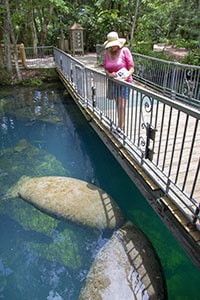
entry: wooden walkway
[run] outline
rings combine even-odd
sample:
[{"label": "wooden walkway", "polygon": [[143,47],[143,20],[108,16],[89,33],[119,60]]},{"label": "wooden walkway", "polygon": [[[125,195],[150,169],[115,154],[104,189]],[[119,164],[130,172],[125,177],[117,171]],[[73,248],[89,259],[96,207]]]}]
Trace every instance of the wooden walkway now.
[{"label": "wooden walkway", "polygon": [[[155,117],[152,113],[153,118],[151,122],[156,129],[156,136],[154,144],[154,152],[153,161],[159,166],[160,170],[166,174],[170,174],[171,181],[177,183],[181,188],[184,184],[184,192],[190,194],[195,175],[200,158],[199,152],[200,146],[200,126],[198,123],[197,135],[193,147],[193,152],[190,153],[191,146],[193,142],[193,137],[192,133],[195,126],[195,120],[191,118],[188,122],[188,128],[184,134],[186,114],[182,113],[179,117],[180,121],[177,124],[177,117],[178,111],[175,110],[171,111],[169,106],[164,107],[159,103],[159,114]],[[77,55],[73,57],[88,67],[98,71],[104,72],[103,66],[99,66],[97,63],[97,57],[96,53],[91,53],[83,56]],[[31,59],[27,60],[27,64],[28,68],[51,68],[56,67],[52,56],[51,58],[39,59]],[[126,134],[131,141],[132,138],[131,133],[133,130],[130,115],[135,116],[134,107],[129,107],[126,111],[126,117],[127,123]],[[200,173],[198,176],[198,185],[194,188],[193,197],[200,204]],[[170,121],[170,132],[168,126],[162,127],[162,123],[165,122],[162,117],[163,108],[165,111],[164,119]],[[113,110],[106,111],[108,117],[114,115]],[[188,161],[191,159],[189,169],[187,169]],[[149,118],[148,114],[144,117]],[[143,84],[137,84],[141,87]],[[176,135],[176,141],[173,140]],[[179,159],[181,156],[181,165]],[[157,154],[159,151],[159,158]],[[178,171],[178,177],[176,176]],[[161,134],[161,129],[162,131],[162,137]]]}]

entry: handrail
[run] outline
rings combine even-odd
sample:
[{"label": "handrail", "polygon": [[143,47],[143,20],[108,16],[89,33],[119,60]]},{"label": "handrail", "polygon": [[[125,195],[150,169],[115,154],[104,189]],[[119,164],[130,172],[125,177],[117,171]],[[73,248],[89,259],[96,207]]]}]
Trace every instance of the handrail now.
[{"label": "handrail", "polygon": [[107,99],[107,89],[108,79],[104,73],[98,71],[87,67],[73,57],[54,47],[54,57],[57,68],[67,80],[71,87],[78,96],[80,105],[89,109],[110,132],[120,141],[122,145],[149,176],[153,179],[163,192],[163,194],[169,197],[191,223],[196,225],[197,229],[200,230],[199,220],[200,221],[199,205],[200,201],[199,185],[200,177],[200,158],[199,154],[200,144],[200,112],[193,107],[185,105],[168,98],[135,84],[122,83],[130,88],[130,96],[126,105],[125,130],[120,133],[116,132],[118,119],[115,101]]},{"label": "handrail", "polygon": [[200,109],[200,67],[198,66],[182,64],[177,62],[168,61],[147,56],[136,53],[133,53],[135,65],[135,71],[133,75],[133,78],[138,81],[153,89],[158,91],[174,100],[178,100],[182,102],[187,104],[192,105]]},{"label": "handrail", "polygon": [[30,47],[24,47],[25,53],[26,53],[26,57],[27,59],[36,58],[43,58],[51,56],[53,56],[53,46],[37,46],[36,48]]}]

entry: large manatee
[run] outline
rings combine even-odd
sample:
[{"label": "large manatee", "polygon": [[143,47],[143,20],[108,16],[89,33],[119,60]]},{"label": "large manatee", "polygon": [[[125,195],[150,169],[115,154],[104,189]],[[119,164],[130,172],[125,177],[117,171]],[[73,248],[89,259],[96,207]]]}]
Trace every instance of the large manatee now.
[{"label": "large manatee", "polygon": [[87,226],[96,227],[104,229],[114,229],[121,226],[124,222],[124,219],[121,211],[113,199],[103,190],[85,181],[67,177],[58,177],[52,176],[32,178],[24,176],[17,182],[17,184],[8,191],[6,197],[16,197],[18,196],[44,211],[59,218],[63,218],[69,220],[74,221]]},{"label": "large manatee", "polygon": [[80,293],[79,300],[127,300],[167,300],[167,291],[166,284],[159,259],[151,243],[142,231],[137,228],[130,221],[121,228],[122,229],[117,230],[99,252],[91,267]]}]

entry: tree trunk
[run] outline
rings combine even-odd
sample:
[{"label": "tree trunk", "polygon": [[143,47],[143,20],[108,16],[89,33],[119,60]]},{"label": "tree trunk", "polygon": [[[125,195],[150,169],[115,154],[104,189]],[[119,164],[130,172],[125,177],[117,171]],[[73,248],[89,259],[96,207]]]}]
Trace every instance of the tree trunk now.
[{"label": "tree trunk", "polygon": [[[9,64],[11,63],[11,72],[12,72],[11,53],[10,48],[11,50],[11,41],[13,45],[13,47],[14,59],[17,76],[18,81],[21,81],[22,79],[19,67],[18,58],[18,51],[16,41],[12,24],[11,20],[10,11],[9,0],[4,0],[5,7],[6,11],[6,20],[7,38],[7,43],[5,51],[7,51],[7,53],[10,58],[8,61]],[[7,64],[8,67],[10,67],[10,65]],[[10,70],[9,68],[8,71]]]},{"label": "tree trunk", "polygon": [[31,28],[32,38],[33,51],[34,57],[37,57],[37,43],[38,45],[37,33],[34,20],[34,12],[32,8],[30,13],[31,15],[30,20],[31,18],[30,24]]},{"label": "tree trunk", "polygon": [[47,35],[47,30],[49,22],[49,20],[53,12],[53,6],[50,6],[49,9],[48,13],[48,17],[44,18],[44,23],[43,21],[42,27],[40,39],[40,44],[41,46],[45,46],[46,39]]},{"label": "tree trunk", "polygon": [[5,58],[5,62],[7,71],[10,75],[12,72],[12,68],[11,51],[11,45],[9,33],[9,27],[7,18],[5,16],[4,21],[4,44]]},{"label": "tree trunk", "polygon": [[139,8],[140,2],[140,0],[137,0],[136,5],[135,11],[135,15],[133,17],[133,21],[131,33],[130,46],[131,51],[132,51],[133,43],[134,32],[135,30],[137,18]]},{"label": "tree trunk", "polygon": [[3,49],[1,45],[0,46],[0,69],[3,69],[4,68],[4,64],[3,53]]}]

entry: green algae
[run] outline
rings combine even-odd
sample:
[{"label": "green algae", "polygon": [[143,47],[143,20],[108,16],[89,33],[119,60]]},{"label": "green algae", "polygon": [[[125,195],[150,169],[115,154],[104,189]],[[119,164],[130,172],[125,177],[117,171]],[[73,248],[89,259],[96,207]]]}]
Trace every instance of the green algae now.
[{"label": "green algae", "polygon": [[72,269],[76,269],[80,268],[82,264],[78,246],[77,243],[78,240],[76,234],[71,230],[66,228],[61,232],[59,232],[52,243],[48,244],[42,243],[44,244],[32,242],[34,243],[29,243],[30,250],[36,253],[38,257],[51,261],[55,260],[55,256],[56,258],[56,262],[63,266],[68,267]]},{"label": "green algae", "polygon": [[[135,219],[135,223],[139,228],[143,229],[145,224],[149,224],[148,228],[146,225],[145,226],[145,232],[150,239],[151,240],[155,242],[153,244],[160,257],[162,257],[162,266],[163,264],[165,270],[167,270],[168,274],[173,274],[176,269],[181,265],[184,264],[185,260],[184,252],[178,247],[174,247],[171,243],[169,247],[169,240],[174,242],[175,245],[176,243],[175,239],[172,240],[171,234],[170,231],[166,230],[166,228],[163,224],[158,218],[152,217],[146,212],[142,211],[135,210],[131,211],[131,215],[133,215]],[[163,240],[163,235],[166,237],[162,244],[161,245],[160,241]],[[158,227],[158,223],[159,221],[159,225]],[[156,228],[158,229],[160,230],[156,230]],[[168,249],[167,251],[165,250]]]},{"label": "green algae", "polygon": [[[16,228],[23,228],[24,231],[23,236],[26,232],[27,239],[22,243],[26,244],[25,248],[27,248],[36,255],[36,256],[53,262],[54,261],[59,264],[66,267],[74,269],[78,268],[82,265],[78,247],[77,242],[80,238],[76,232],[65,227],[60,229],[59,228],[61,221],[50,216],[40,211],[22,200],[18,198],[11,198],[13,199],[2,200],[0,203],[0,214],[9,216],[16,224]],[[20,243],[15,246],[20,247]]]},{"label": "green algae", "polygon": [[27,231],[33,231],[44,234],[45,235],[50,237],[58,225],[58,220],[43,213],[37,209],[27,203],[25,203],[22,199],[18,198],[13,198],[11,199],[5,199],[1,200],[0,205],[0,212],[2,215],[6,215],[13,220],[14,220],[18,223]]},{"label": "green algae", "polygon": [[0,185],[1,195],[5,193],[10,187],[12,185],[18,181],[20,177],[24,176],[24,175],[32,177],[49,176],[49,175],[56,176],[70,176],[69,172],[64,168],[60,161],[57,160],[56,157],[44,150],[38,148],[29,143],[28,141],[23,139],[18,142],[15,146],[1,150],[0,153]]}]

